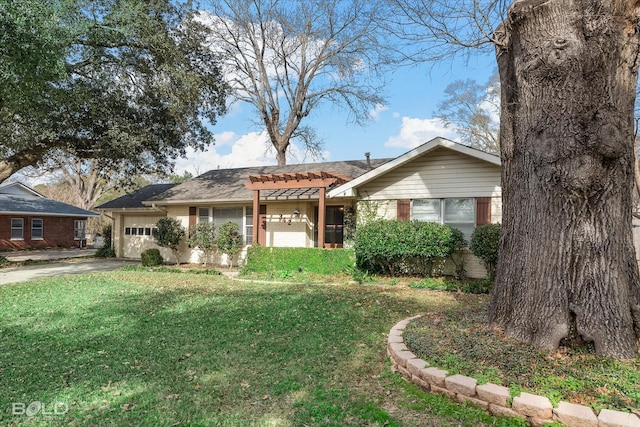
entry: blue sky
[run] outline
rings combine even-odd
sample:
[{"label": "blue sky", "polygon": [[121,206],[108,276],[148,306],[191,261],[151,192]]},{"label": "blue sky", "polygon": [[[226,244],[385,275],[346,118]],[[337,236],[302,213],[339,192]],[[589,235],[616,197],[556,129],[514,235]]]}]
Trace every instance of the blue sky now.
[{"label": "blue sky", "polygon": [[[426,64],[420,66],[402,68],[391,74],[391,80],[386,92],[387,104],[371,113],[372,119],[362,127],[348,121],[347,112],[325,104],[302,122],[313,127],[324,140],[323,160],[329,161],[363,159],[366,151],[374,158],[396,157],[437,136],[457,140],[457,135],[433,119],[437,106],[443,99],[446,86],[456,80],[473,79],[484,85],[496,68],[495,56],[487,55],[466,60],[449,60],[436,65]],[[255,112],[249,104],[235,103],[225,117],[221,117],[212,129],[216,137],[216,144],[203,153],[190,151],[187,159],[177,159],[176,172],[181,174],[185,171],[198,175],[215,168],[229,168],[277,164],[274,153],[267,151],[265,128],[255,123]],[[287,160],[289,164],[314,162],[320,159],[305,158],[301,150],[294,147]]]}]

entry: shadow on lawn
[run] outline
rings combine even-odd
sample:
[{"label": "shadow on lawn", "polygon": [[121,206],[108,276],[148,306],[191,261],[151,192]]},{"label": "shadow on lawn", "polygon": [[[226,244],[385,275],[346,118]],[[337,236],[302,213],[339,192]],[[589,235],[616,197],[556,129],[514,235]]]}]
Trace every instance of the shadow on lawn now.
[{"label": "shadow on lawn", "polygon": [[[283,424],[320,422],[329,425],[392,423],[392,419],[369,397],[374,391],[382,396],[384,384],[373,380],[384,368],[384,334],[395,321],[426,308],[410,300],[364,288],[325,288],[298,286],[230,286],[221,279],[204,278],[193,283],[161,285],[136,282],[134,276],[119,276],[120,282],[82,278],[49,281],[18,295],[20,306],[14,305],[0,321],[2,340],[0,344],[0,420],[30,425],[47,425],[51,423],[106,425],[175,425],[189,422],[207,424],[279,423]],[[13,403],[39,401],[49,406],[59,401],[68,406],[68,413],[61,415],[12,416]]]}]

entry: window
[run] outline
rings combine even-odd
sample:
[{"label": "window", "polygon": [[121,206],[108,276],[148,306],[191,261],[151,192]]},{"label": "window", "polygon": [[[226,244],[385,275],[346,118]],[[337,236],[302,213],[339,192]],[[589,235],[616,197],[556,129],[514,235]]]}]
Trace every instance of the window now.
[{"label": "window", "polygon": [[23,232],[24,222],[23,218],[12,218],[11,221],[11,240],[23,240]]},{"label": "window", "polygon": [[476,202],[474,198],[465,198],[463,199],[425,199],[413,200],[412,205],[411,219],[412,219],[449,225],[462,231],[468,241],[475,227],[475,208]]},{"label": "window", "polygon": [[246,207],[245,222],[245,244],[250,246],[253,242],[253,207]]},{"label": "window", "polygon": [[43,239],[43,219],[32,219],[31,232],[31,239],[35,240],[39,240]]},{"label": "window", "polygon": [[86,237],[86,220],[74,220],[74,240],[84,240]]},{"label": "window", "polygon": [[[242,234],[244,230],[243,218],[243,207],[213,207],[213,222],[216,229],[216,235],[218,230],[221,225],[227,222],[232,222],[238,225],[239,229],[239,233]],[[243,239],[246,236],[242,236]]]},{"label": "window", "polygon": [[125,235],[131,235],[131,229],[130,227],[126,227],[125,230]]},{"label": "window", "polygon": [[146,236],[150,236],[152,232],[152,229],[150,227],[146,227],[144,230],[145,237]]},{"label": "window", "polygon": [[210,222],[210,209],[207,207],[199,207],[198,210],[198,223],[203,222]]}]

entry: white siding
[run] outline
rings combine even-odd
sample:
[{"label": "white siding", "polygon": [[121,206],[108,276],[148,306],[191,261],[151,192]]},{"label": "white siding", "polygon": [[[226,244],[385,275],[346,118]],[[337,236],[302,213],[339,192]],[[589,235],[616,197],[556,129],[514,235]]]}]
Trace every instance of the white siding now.
[{"label": "white siding", "polygon": [[364,185],[358,189],[358,193],[361,198],[373,200],[396,199],[490,197],[501,196],[501,189],[500,185],[501,175],[500,167],[489,163],[446,148],[439,148],[426,155],[412,161],[395,170],[391,171]]},{"label": "white siding", "polygon": [[[313,206],[308,203],[292,202],[286,203],[272,203],[267,205],[266,246],[281,247],[308,247],[313,246]],[[295,209],[301,212],[297,217],[292,214]]]}]

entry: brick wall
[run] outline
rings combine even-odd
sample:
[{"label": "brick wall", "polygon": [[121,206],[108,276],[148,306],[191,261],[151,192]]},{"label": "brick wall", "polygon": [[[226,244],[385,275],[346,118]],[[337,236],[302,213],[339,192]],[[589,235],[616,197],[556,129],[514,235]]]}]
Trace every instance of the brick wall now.
[{"label": "brick wall", "polygon": [[[77,247],[80,241],[74,240],[74,220],[84,220],[87,218],[75,217],[58,217],[36,216],[6,215],[0,215],[0,249],[12,249],[14,250],[32,248],[63,247]],[[23,218],[23,240],[11,240],[11,218]],[[31,222],[32,218],[43,219],[43,239],[31,239]]]}]

